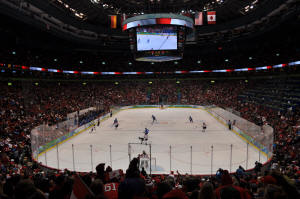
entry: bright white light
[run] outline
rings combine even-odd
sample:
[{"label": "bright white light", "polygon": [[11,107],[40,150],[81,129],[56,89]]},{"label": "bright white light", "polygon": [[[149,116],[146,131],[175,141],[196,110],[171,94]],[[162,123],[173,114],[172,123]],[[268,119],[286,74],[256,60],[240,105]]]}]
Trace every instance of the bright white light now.
[{"label": "bright white light", "polygon": [[98,0],[90,0],[91,2],[95,4],[98,4],[102,1]]},{"label": "bright white light", "polygon": [[[76,17],[81,18],[81,19],[85,17],[86,16],[82,13],[80,13],[69,5],[61,0],[55,0],[67,9],[71,11],[72,13],[73,11],[73,13]],[[92,2],[95,1],[100,1],[98,0],[91,0]]]}]

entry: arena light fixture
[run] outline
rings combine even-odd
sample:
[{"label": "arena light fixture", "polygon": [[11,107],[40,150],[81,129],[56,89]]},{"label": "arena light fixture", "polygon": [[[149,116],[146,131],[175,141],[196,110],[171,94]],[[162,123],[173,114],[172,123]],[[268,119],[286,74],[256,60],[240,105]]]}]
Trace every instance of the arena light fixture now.
[{"label": "arena light fixture", "polygon": [[147,83],[151,84],[154,82],[150,81]]},{"label": "arena light fixture", "polygon": [[127,64],[132,65],[132,63],[130,62]]},{"label": "arena light fixture", "polygon": [[196,62],[199,64],[202,62],[199,60]]},{"label": "arena light fixture", "polygon": [[10,82],[8,82],[8,86],[12,86],[12,83]]},{"label": "arena light fixture", "polygon": [[177,84],[180,84],[180,81],[176,81]]},{"label": "arena light fixture", "polygon": [[57,62],[58,61],[55,57],[54,61]]},{"label": "arena light fixture", "polygon": [[176,61],[173,63],[176,65],[179,63]]},{"label": "arena light fixture", "polygon": [[245,80],[246,83],[248,83],[248,80]]},{"label": "arena light fixture", "polygon": [[276,56],[280,56],[280,54],[278,53],[276,53]]},{"label": "arena light fixture", "polygon": [[83,61],[81,60],[78,62],[81,64],[83,64]]},{"label": "arena light fixture", "polygon": [[115,82],[115,85],[118,85],[119,83],[120,82]]},{"label": "arena light fixture", "polygon": [[107,63],[104,61],[103,60],[102,65],[105,65]]},{"label": "arena light fixture", "polygon": [[[83,19],[87,16],[86,15],[80,12],[73,8],[68,4],[61,0],[52,0],[55,1],[60,4],[74,14],[74,16],[79,17],[77,18]],[[96,3],[97,0],[96,0],[92,3]]]},{"label": "arena light fixture", "polygon": [[90,0],[92,3],[97,4],[101,3],[101,1],[99,0]]},{"label": "arena light fixture", "polygon": [[249,60],[252,60],[252,57],[249,57]]},{"label": "arena light fixture", "polygon": [[34,84],[37,86],[40,84],[37,82]]},{"label": "arena light fixture", "polygon": [[11,54],[16,55],[16,52],[14,51],[11,52],[13,53]]},{"label": "arena light fixture", "polygon": [[257,5],[258,4],[258,0],[256,0],[252,2],[241,9],[240,12],[243,14],[245,14],[249,12],[254,9]]},{"label": "arena light fixture", "polygon": [[85,85],[88,83],[84,82],[81,84]]},{"label": "arena light fixture", "polygon": [[211,80],[211,83],[215,83],[215,81],[213,80]]}]

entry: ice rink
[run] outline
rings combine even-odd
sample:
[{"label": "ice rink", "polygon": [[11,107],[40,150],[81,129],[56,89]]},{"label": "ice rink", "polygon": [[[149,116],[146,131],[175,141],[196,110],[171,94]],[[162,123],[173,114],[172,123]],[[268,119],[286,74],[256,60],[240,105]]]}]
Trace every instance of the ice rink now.
[{"label": "ice rink", "polygon": [[[168,108],[164,109],[154,108],[139,108],[123,110],[106,120],[102,121],[99,127],[96,127],[96,132],[90,134],[90,130],[85,131],[62,144],[39,156],[38,161],[50,167],[62,169],[66,168],[70,170],[83,171],[95,171],[95,167],[100,163],[111,165],[113,169],[120,169],[127,170],[129,163],[129,152],[132,159],[145,150],[148,154],[150,149],[149,145],[133,144],[129,145],[128,143],[140,143],[138,137],[142,137],[145,126],[150,130],[148,143],[151,143],[152,164],[152,173],[167,173],[178,170],[180,173],[207,174],[215,173],[218,168],[227,169],[233,171],[240,165],[247,169],[254,167],[254,163],[260,159],[262,163],[268,159],[249,144],[247,161],[247,144],[233,132],[229,131],[227,127],[222,124],[204,110],[191,108]],[[116,130],[112,125],[115,118],[119,119],[119,128]],[[207,123],[207,128],[206,133],[202,132],[202,122]],[[151,114],[155,115],[158,121],[152,124]],[[188,118],[191,114],[194,122],[190,123]],[[232,145],[232,159],[231,156],[231,143]]]}]

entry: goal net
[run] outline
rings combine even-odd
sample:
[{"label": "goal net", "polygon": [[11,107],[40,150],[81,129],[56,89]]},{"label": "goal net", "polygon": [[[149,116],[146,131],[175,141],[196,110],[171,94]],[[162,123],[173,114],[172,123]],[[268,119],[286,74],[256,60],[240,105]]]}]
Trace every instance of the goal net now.
[{"label": "goal net", "polygon": [[155,170],[156,166],[156,158],[151,156],[151,150],[150,152],[151,145],[149,144],[133,143],[129,143],[128,146],[128,153],[130,161],[134,158],[139,158],[140,162],[139,164],[140,168],[140,171],[144,166],[144,169],[148,172]]}]

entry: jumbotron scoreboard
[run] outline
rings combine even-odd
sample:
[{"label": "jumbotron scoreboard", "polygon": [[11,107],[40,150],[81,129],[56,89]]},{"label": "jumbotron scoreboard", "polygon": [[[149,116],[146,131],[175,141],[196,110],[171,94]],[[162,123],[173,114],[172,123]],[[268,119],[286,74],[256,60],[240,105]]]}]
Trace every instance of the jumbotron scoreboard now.
[{"label": "jumbotron scoreboard", "polygon": [[169,61],[179,60],[183,58],[184,50],[184,46],[187,34],[192,31],[193,27],[193,20],[190,18],[182,15],[172,14],[167,14],[162,13],[158,14],[148,14],[132,17],[125,20],[122,25],[123,31],[127,31],[129,35],[130,43],[130,49],[132,52],[136,61],[160,62]]}]

